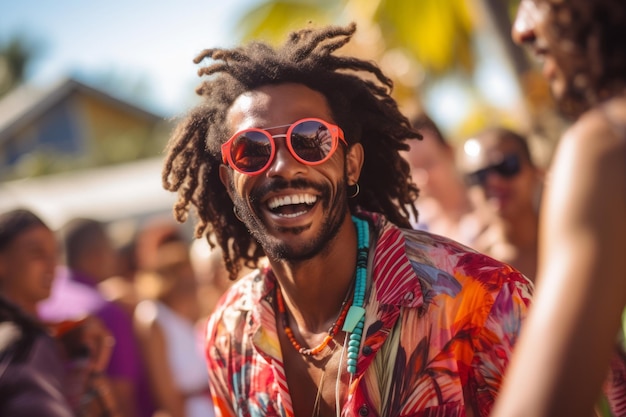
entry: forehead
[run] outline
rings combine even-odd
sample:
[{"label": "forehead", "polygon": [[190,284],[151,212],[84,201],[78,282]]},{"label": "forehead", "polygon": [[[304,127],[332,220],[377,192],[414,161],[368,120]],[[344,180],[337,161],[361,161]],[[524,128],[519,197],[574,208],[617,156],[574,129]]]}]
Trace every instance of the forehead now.
[{"label": "forehead", "polygon": [[267,85],[241,94],[233,103],[227,113],[227,124],[233,131],[253,127],[264,128],[289,124],[299,119],[307,117],[317,117],[334,123],[325,95],[302,84],[290,83]]},{"label": "forehead", "polygon": [[56,240],[52,231],[45,226],[35,225],[21,232],[11,241],[7,247],[7,249],[14,249],[21,250],[30,247],[34,247],[42,245],[56,245]]},{"label": "forehead", "polygon": [[401,151],[401,153],[405,159],[415,167],[419,167],[430,161],[446,157],[447,149],[438,141],[430,130],[424,130],[420,132],[424,135],[422,140],[408,140],[407,143],[410,148],[408,151]]}]

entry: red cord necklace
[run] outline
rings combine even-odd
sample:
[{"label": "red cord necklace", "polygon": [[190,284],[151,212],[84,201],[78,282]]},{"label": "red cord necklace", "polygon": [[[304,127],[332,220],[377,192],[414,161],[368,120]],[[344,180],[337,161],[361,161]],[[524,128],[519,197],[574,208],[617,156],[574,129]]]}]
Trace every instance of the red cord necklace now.
[{"label": "red cord necklace", "polygon": [[311,348],[304,348],[295,338],[293,332],[288,323],[288,318],[281,290],[279,284],[276,287],[276,295],[278,311],[281,317],[285,333],[294,348],[301,354],[308,356],[314,356],[321,352],[330,342],[342,326],[348,313],[351,304],[352,298],[349,296],[353,293],[351,289],[342,303],[340,312],[338,317],[329,329],[325,338],[318,346]]}]

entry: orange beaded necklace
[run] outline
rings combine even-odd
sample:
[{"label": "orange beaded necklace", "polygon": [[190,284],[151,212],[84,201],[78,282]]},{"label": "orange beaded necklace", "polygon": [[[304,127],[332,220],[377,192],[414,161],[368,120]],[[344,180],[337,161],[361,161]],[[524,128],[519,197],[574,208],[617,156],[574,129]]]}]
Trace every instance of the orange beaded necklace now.
[{"label": "orange beaded necklace", "polygon": [[314,356],[318,354],[326,347],[341,328],[346,318],[351,304],[352,298],[349,296],[353,293],[351,289],[342,303],[339,315],[335,322],[332,324],[325,338],[318,346],[311,348],[304,348],[295,338],[293,332],[288,323],[288,318],[282,294],[279,285],[276,285],[276,296],[278,311],[282,320],[284,330],[293,347],[301,354],[308,356]]}]

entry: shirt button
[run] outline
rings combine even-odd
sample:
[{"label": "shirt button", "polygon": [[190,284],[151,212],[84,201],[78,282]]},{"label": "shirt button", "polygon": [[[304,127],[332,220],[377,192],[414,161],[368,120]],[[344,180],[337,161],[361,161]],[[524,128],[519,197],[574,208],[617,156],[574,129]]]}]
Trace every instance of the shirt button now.
[{"label": "shirt button", "polygon": [[370,345],[365,345],[362,350],[362,353],[367,356],[371,354],[373,351],[373,350]]},{"label": "shirt button", "polygon": [[411,292],[407,292],[404,297],[404,300],[407,302],[411,302],[414,298],[414,294]]},{"label": "shirt button", "polygon": [[364,404],[360,407],[359,411],[359,415],[362,416],[367,416],[369,414],[369,410],[366,404]]}]

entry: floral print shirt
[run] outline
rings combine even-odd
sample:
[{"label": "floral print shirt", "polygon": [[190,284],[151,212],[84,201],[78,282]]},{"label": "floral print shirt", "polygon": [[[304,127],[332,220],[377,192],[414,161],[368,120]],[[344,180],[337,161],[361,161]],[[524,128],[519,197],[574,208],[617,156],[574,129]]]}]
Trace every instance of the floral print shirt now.
[{"label": "floral print shirt", "polygon": [[[341,416],[466,416],[466,408],[478,416],[488,415],[500,386],[502,377],[530,301],[532,285],[523,275],[511,267],[445,238],[421,231],[399,229],[379,214],[360,212],[360,216],[369,219],[375,243],[370,247],[365,325],[357,362],[357,371],[341,410]],[[235,284],[222,298],[208,324],[206,351],[212,393],[217,416],[294,416],[293,409],[283,366],[274,300],[276,281],[271,271],[267,269],[250,275]]]}]

